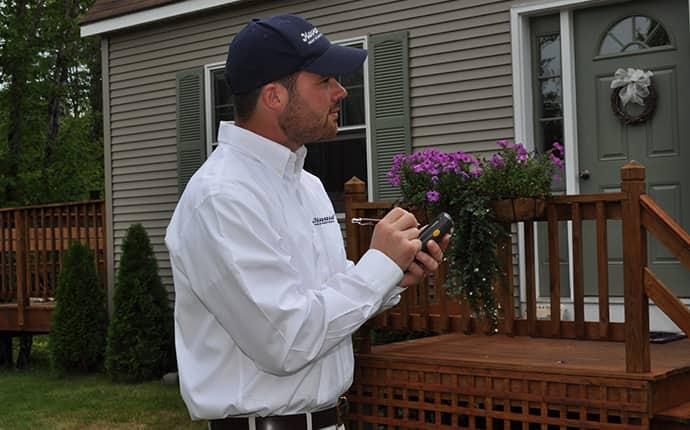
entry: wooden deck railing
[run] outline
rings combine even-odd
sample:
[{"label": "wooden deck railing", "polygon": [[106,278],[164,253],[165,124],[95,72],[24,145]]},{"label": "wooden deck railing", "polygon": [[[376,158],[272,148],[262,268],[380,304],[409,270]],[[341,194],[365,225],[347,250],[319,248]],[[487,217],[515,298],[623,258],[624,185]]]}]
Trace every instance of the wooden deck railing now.
[{"label": "wooden deck railing", "polygon": [[[27,320],[30,308],[41,303],[50,303],[55,295],[58,277],[62,265],[64,253],[72,241],[81,241],[94,251],[97,267],[101,275],[101,280],[105,279],[106,258],[105,253],[105,214],[103,201],[88,201],[17,208],[0,209],[0,323],[0,330],[22,330],[30,326]],[[11,318],[2,313],[13,314]]]},{"label": "wooden deck railing", "polygon": [[[646,251],[647,231],[664,244],[686,268],[690,268],[690,236],[645,194],[645,171],[643,166],[632,161],[621,169],[621,192],[570,196],[555,196],[548,199],[544,218],[524,223],[526,313],[525,317],[516,314],[513,301],[514,283],[513,265],[510,239],[497,250],[503,273],[495,288],[500,309],[500,332],[510,335],[614,341],[626,342],[626,368],[628,372],[648,372],[650,368],[648,298],[652,299],[660,309],[686,333],[690,336],[690,311],[653,273],[648,265]],[[378,317],[358,334],[358,351],[369,351],[369,329],[378,327],[439,332],[488,332],[486,325],[473,318],[467,305],[446,296],[443,289],[446,267],[442,267],[436,274],[420,285],[409,289],[403,295],[400,305]],[[347,249],[349,258],[357,260],[368,248],[372,229],[360,228],[350,223],[352,217],[379,217],[392,207],[390,203],[366,202],[364,182],[354,179],[346,184]],[[624,322],[611,322],[609,312],[610,301],[608,263],[609,220],[618,220],[622,226]],[[585,300],[583,250],[583,221],[592,221],[595,226],[598,321],[586,321],[585,316]],[[550,320],[537,319],[536,275],[534,232],[539,222],[546,223],[548,234],[548,281],[550,301]],[[573,307],[575,316],[572,321],[561,320],[561,298],[559,241],[568,239],[559,237],[559,223],[569,221],[572,226]]]}]

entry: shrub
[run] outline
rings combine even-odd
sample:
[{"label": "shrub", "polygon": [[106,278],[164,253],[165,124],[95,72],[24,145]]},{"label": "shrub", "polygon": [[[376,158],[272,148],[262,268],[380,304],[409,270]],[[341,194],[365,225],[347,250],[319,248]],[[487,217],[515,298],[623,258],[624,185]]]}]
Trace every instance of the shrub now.
[{"label": "shrub", "polygon": [[106,295],[98,276],[92,251],[80,242],[73,242],[64,256],[63,265],[59,275],[56,296],[56,305],[53,316],[53,327],[49,337],[50,362],[56,372],[75,371],[90,371],[102,369],[106,342],[107,317],[106,302]]},{"label": "shrub", "polygon": [[129,227],[123,242],[121,259],[117,275],[112,320],[109,328],[106,359],[106,370],[114,381],[138,382],[158,378],[166,372],[172,360],[172,315],[166,291],[159,276],[157,263],[146,231],[140,223]]}]

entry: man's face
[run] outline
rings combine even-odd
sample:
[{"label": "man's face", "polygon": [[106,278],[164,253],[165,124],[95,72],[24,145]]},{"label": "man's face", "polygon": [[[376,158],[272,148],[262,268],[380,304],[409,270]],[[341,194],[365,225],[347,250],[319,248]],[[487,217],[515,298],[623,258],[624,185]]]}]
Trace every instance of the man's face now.
[{"label": "man's face", "polygon": [[338,129],[339,102],[347,95],[347,91],[343,88],[335,78],[323,76],[304,71],[298,74],[286,108],[281,114],[278,120],[281,128],[290,141],[300,145],[335,137]]}]

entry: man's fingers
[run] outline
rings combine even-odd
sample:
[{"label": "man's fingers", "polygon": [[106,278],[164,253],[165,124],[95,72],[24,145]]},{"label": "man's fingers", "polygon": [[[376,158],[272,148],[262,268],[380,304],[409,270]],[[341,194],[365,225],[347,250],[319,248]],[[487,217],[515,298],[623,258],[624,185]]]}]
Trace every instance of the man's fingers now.
[{"label": "man's fingers", "polygon": [[392,209],[382,218],[382,221],[387,221],[385,222],[393,223],[408,212],[403,209],[399,207],[396,207]]},{"label": "man's fingers", "polygon": [[[416,256],[416,261],[422,264],[426,272],[433,272],[437,270],[439,264],[439,260],[432,256],[424,252],[418,252]],[[433,244],[437,247],[439,246],[436,243]],[[441,254],[440,254],[442,259],[442,252]]]},{"label": "man's fingers", "polygon": [[433,240],[429,240],[427,243],[427,252],[434,260],[438,262],[442,261],[443,257],[443,251],[442,247],[443,243],[439,244]]},{"label": "man's fingers", "polygon": [[425,274],[425,270],[420,265],[413,261],[408,267],[407,272],[408,272],[414,276],[418,281],[422,279]]},{"label": "man's fingers", "polygon": [[400,209],[404,212],[392,222],[393,227],[398,230],[406,230],[410,228],[417,228],[418,224],[416,219],[412,213]]},{"label": "man's fingers", "polygon": [[440,247],[443,253],[448,248],[451,236],[450,233],[447,233],[444,237],[440,243]]},{"label": "man's fingers", "polygon": [[403,233],[407,239],[411,240],[416,239],[418,238],[420,233],[419,229],[415,228],[410,228],[408,229],[403,231]]}]

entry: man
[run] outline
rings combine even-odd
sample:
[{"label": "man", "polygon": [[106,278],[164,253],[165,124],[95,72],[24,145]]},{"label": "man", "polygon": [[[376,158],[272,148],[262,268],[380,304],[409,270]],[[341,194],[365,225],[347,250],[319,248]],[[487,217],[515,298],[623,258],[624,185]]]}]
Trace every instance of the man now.
[{"label": "man", "polygon": [[426,272],[436,270],[448,238],[439,245],[430,240],[428,253],[421,252],[415,216],[399,208],[393,209],[376,225],[369,250],[356,265],[346,260],[340,229],[335,219],[333,207],[319,179],[302,170],[306,151],[304,144],[336,136],[340,100],[348,94],[333,76],[350,73],[361,67],[367,52],[363,50],[333,45],[311,24],[299,17],[287,15],[252,22],[231,41],[225,74],[235,98],[236,124],[221,123],[218,148],[190,180],[167,229],[166,244],[170,252],[176,294],[175,313],[176,346],[182,395],[193,419],[210,419],[210,429],[297,430],[335,429],[340,420],[335,404],[353,381],[352,333],[375,314],[396,304],[404,287],[418,283]]}]

